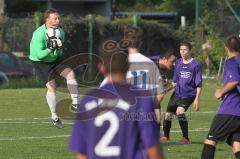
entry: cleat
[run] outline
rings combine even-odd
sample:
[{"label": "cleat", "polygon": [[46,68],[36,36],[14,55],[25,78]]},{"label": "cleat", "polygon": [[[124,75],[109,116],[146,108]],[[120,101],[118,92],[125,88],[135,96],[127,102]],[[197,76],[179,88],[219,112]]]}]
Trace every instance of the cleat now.
[{"label": "cleat", "polygon": [[160,139],[162,141],[169,141],[170,139],[170,138],[165,136],[161,136]]},{"label": "cleat", "polygon": [[63,127],[63,125],[60,119],[58,118],[54,119],[52,119],[52,122],[54,126],[60,129],[64,128]]},{"label": "cleat", "polygon": [[178,140],[179,143],[184,144],[190,144],[191,142],[191,140],[183,137],[182,139]]},{"label": "cleat", "polygon": [[71,112],[77,112],[77,110],[78,104],[71,104],[70,109]]}]

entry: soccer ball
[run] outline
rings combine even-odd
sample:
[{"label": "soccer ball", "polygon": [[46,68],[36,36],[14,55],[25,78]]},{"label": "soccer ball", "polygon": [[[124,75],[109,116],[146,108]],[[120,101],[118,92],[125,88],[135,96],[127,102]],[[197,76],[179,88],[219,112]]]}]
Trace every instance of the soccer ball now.
[{"label": "soccer ball", "polygon": [[59,28],[55,28],[51,27],[47,29],[46,32],[46,38],[49,39],[54,39],[52,38],[56,39],[59,39],[61,35],[60,30]]}]

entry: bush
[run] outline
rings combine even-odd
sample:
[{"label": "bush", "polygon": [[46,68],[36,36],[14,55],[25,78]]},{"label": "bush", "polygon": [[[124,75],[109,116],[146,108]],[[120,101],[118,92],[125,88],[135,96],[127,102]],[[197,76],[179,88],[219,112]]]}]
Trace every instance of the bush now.
[{"label": "bush", "polygon": [[[9,51],[20,51],[29,52],[29,45],[31,38],[33,32],[37,25],[41,25],[44,21],[43,14],[37,11],[32,18],[17,19],[5,18],[6,21],[4,30],[5,48],[9,48]],[[144,35],[143,39],[142,52],[148,54],[157,53],[161,53],[171,48],[176,48],[176,37],[173,33],[174,31],[163,25],[155,21],[139,20],[139,25],[143,30]],[[66,33],[65,49],[66,53],[70,56],[79,53],[84,53],[88,52],[88,32],[89,30],[87,17],[83,17],[77,18],[71,15],[62,17],[62,26]],[[133,25],[132,19],[131,17],[127,18],[117,19],[111,21],[107,18],[99,16],[93,16],[93,49],[94,53],[97,53],[97,47],[100,41],[104,38],[108,36],[123,36],[123,29],[128,25]]]},{"label": "bush", "polygon": [[197,58],[199,58],[199,59],[203,65],[203,69],[206,69],[205,60],[205,55],[207,54],[209,55],[210,63],[210,69],[213,74],[216,74],[218,70],[221,59],[222,57],[224,60],[225,55],[226,56],[223,43],[221,39],[216,35],[212,34],[211,33],[208,37],[209,40],[211,41],[212,47],[213,48],[202,51],[198,54]]}]

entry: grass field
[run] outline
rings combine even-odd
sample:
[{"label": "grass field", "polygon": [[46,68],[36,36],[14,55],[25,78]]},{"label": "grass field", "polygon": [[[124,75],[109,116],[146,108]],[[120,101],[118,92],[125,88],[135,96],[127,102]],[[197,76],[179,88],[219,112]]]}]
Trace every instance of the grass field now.
[{"label": "grass field", "polygon": [[[49,118],[49,110],[45,100],[45,88],[39,88],[37,89],[4,89],[0,90],[0,159],[66,159],[74,158],[74,154],[67,149],[67,145],[72,123],[71,121],[65,121],[65,128],[60,130],[53,127]],[[188,145],[181,145],[176,142],[181,136],[181,135],[177,120],[174,120],[171,135],[171,141],[163,143],[166,159],[199,159],[203,144],[202,144],[218,106],[219,102],[213,98],[213,93],[217,86],[216,82],[210,81],[212,82],[204,82],[203,92],[201,98],[201,107],[200,112],[196,113],[192,107],[187,115],[190,120],[189,124],[190,136],[192,143]],[[223,143],[219,143],[216,152],[216,159],[235,159],[230,150],[230,147]],[[166,110],[166,106],[169,96],[167,96],[162,104],[163,110]],[[60,98],[64,98],[68,97],[68,93],[60,93]],[[79,88],[82,94],[89,89],[86,88]]]}]

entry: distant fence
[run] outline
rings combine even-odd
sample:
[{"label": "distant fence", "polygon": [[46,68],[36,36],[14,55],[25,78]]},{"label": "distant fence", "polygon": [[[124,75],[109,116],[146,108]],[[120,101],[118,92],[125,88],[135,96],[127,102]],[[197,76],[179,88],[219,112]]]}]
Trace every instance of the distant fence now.
[{"label": "distant fence", "polygon": [[27,52],[29,49],[29,45],[31,38],[33,30],[35,29],[33,20],[31,18],[17,19],[8,18],[6,17],[2,26],[1,29],[3,29],[3,40],[2,42],[3,50],[12,51],[18,51]]}]

